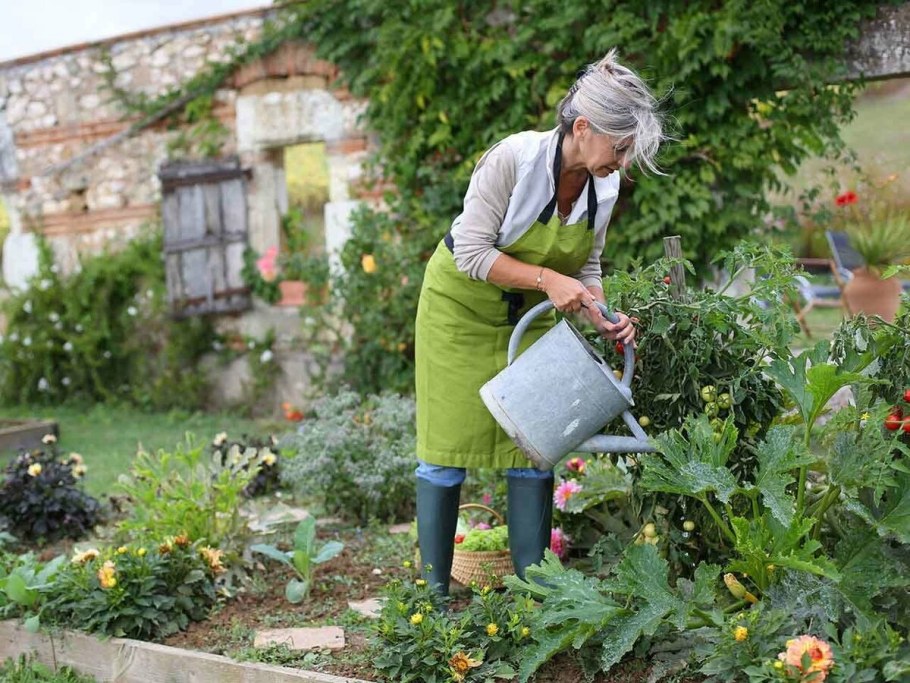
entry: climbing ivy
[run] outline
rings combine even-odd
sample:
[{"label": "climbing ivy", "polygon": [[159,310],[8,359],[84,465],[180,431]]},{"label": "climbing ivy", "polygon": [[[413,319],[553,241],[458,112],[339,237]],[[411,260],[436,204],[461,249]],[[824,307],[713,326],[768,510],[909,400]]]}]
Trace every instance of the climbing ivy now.
[{"label": "climbing ivy", "polygon": [[[341,260],[346,268],[333,287],[354,330],[347,348],[347,381],[367,389],[410,386],[412,322],[422,265],[458,211],[474,164],[488,146],[514,131],[553,127],[555,106],[582,67],[617,45],[622,61],[638,69],[662,99],[675,141],[666,145],[660,159],[667,176],[632,174],[623,183],[604,253],[605,267],[626,268],[635,258],[650,262],[662,255],[662,236],[681,234],[684,254],[703,270],[716,252],[760,233],[769,206],[764,193],[780,186],[781,173],[792,173],[808,155],[837,153],[841,147],[838,128],[851,118],[856,84],[829,85],[838,76],[846,41],[858,35],[860,20],[875,13],[876,0],[850,0],[835,5],[801,0],[728,1],[702,0],[609,1],[552,4],[546,0],[451,2],[447,0],[311,0],[295,9],[319,55],[341,67],[344,83],[355,95],[367,98],[366,125],[376,135],[381,174],[397,188],[387,199],[391,211],[383,217],[369,210],[359,214]],[[362,302],[392,300],[396,305],[379,316]],[[383,253],[370,273],[360,267],[362,256]],[[391,332],[402,338],[384,350],[376,345]],[[390,321],[389,310],[402,312]]]}]

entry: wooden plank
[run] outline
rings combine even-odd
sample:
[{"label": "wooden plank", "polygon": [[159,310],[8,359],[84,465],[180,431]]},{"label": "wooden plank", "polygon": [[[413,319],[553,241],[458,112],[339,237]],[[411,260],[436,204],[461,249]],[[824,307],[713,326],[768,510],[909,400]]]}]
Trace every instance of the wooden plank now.
[{"label": "wooden plank", "polygon": [[220,237],[223,231],[222,223],[221,204],[220,200],[221,194],[221,189],[219,184],[207,183],[200,186],[202,191],[205,210],[205,230],[206,236]]},{"label": "wooden plank", "polygon": [[176,193],[179,199],[179,239],[199,239],[205,236],[205,208],[202,190],[201,186],[187,186],[179,189]]},{"label": "wooden plank", "polygon": [[223,231],[224,236],[235,235],[247,236],[247,208],[245,183],[240,179],[221,182],[222,219]]},{"label": "wooden plank", "polygon": [[55,669],[64,666],[70,666],[81,673],[93,676],[101,683],[196,683],[208,681],[223,683],[371,683],[370,681],[257,663],[235,662],[227,657],[128,639],[116,638],[105,640],[73,631],[63,631],[52,636],[43,633],[31,634],[15,621],[2,621],[0,625],[0,660],[32,653],[44,664]]},{"label": "wooden plank", "polygon": [[242,271],[244,264],[243,257],[246,247],[246,243],[235,243],[225,244],[224,251],[225,280],[227,288],[238,288],[246,286],[242,276]]},{"label": "wooden plank", "polygon": [[226,268],[225,259],[225,246],[221,245],[207,249],[207,256],[209,277],[213,290],[216,294],[227,288]]},{"label": "wooden plank", "polygon": [[[670,292],[673,299],[681,299],[685,288],[685,274],[684,265],[677,264],[670,267]],[[664,250],[666,258],[682,258],[681,241],[680,236],[672,236],[664,238]]]},{"label": "wooden plank", "polygon": [[165,253],[177,253],[202,248],[216,247],[226,243],[242,241],[246,243],[246,235],[232,234],[227,236],[219,236],[207,235],[201,238],[197,238],[182,240],[178,240],[167,244],[164,248]]},{"label": "wooden plank", "polygon": [[168,300],[171,305],[183,299],[185,295],[183,288],[181,276],[181,256],[178,252],[174,254],[169,254],[165,255],[166,284],[168,295]]},{"label": "wooden plank", "polygon": [[208,273],[207,262],[207,249],[196,249],[183,252],[181,259],[181,277],[183,288],[183,298],[189,298],[208,297],[211,292],[211,285]]},{"label": "wooden plank", "polygon": [[176,192],[166,192],[162,198],[162,217],[164,232],[164,244],[180,239],[179,199]]}]

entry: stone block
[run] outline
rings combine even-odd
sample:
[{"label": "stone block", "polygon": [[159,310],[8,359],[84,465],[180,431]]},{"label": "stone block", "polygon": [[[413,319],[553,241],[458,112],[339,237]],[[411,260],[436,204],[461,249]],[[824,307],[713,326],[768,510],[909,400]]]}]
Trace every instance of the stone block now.
[{"label": "stone block", "polygon": [[328,627],[272,629],[255,632],[254,647],[263,648],[275,645],[286,645],[292,650],[339,650],[345,648],[344,630],[334,626]]},{"label": "stone block", "polygon": [[369,619],[374,619],[379,618],[383,603],[383,598],[369,598],[362,601],[348,601],[348,607],[354,611]]}]

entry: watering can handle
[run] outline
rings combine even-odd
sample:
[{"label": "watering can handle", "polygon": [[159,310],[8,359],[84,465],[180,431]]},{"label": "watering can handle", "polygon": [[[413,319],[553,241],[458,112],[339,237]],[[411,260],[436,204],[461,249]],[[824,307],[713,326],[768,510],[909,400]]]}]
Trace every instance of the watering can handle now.
[{"label": "watering can handle", "polygon": [[[510,338],[508,349],[508,365],[512,364],[517,356],[521,338],[535,318],[553,308],[554,304],[547,299],[528,310],[517,324]],[[624,342],[624,369],[621,384],[626,387],[630,387],[633,377],[635,355],[633,345]],[[618,322],[618,317],[603,304],[599,302],[595,302],[598,307],[609,322],[614,323]]]}]

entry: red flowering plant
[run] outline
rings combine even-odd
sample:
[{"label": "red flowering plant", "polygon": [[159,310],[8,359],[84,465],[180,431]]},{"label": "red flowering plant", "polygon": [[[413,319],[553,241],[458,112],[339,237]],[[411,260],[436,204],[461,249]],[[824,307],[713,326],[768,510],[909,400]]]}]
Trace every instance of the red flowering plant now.
[{"label": "red flowering plant", "polygon": [[892,193],[887,192],[898,175],[892,174],[881,183],[867,182],[864,191],[846,190],[835,196],[831,225],[849,235],[850,244],[863,260],[870,273],[886,278],[906,269],[902,266],[910,259],[910,206],[902,205]]}]

